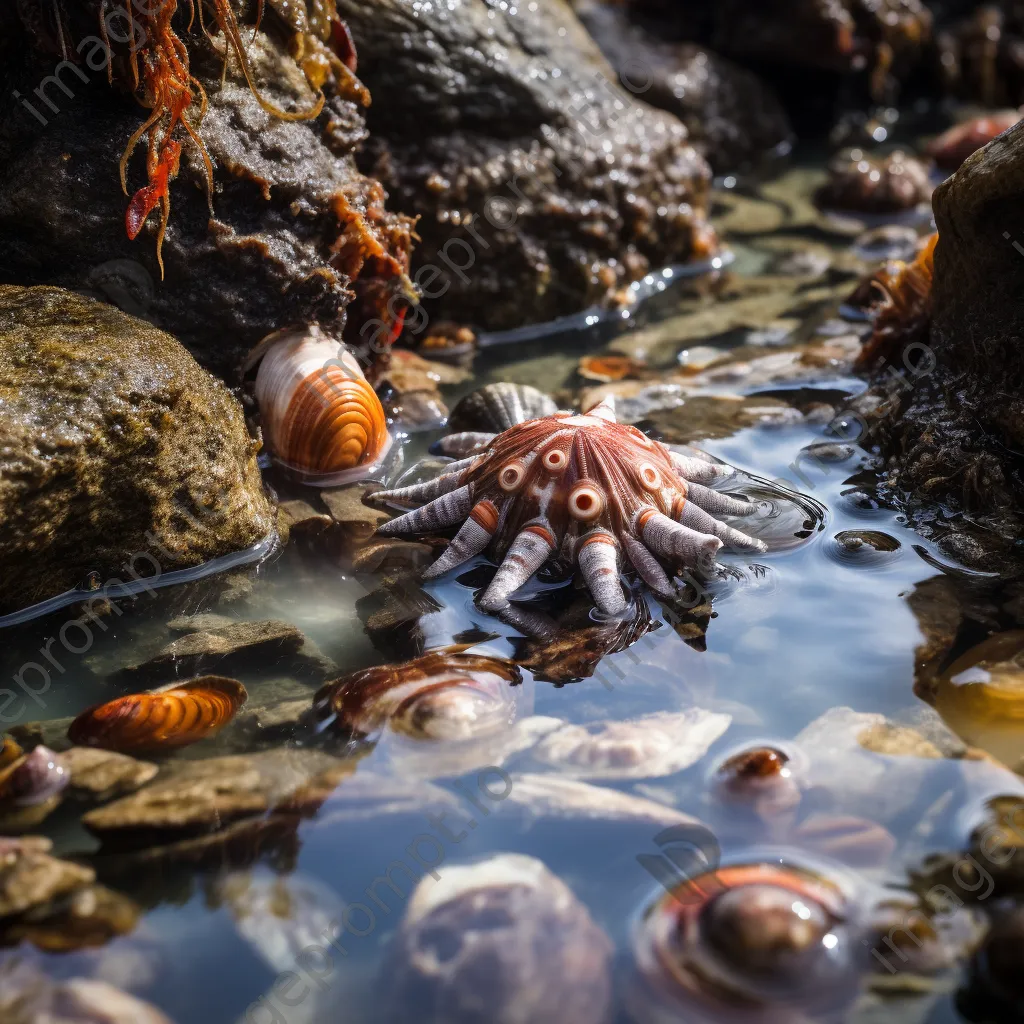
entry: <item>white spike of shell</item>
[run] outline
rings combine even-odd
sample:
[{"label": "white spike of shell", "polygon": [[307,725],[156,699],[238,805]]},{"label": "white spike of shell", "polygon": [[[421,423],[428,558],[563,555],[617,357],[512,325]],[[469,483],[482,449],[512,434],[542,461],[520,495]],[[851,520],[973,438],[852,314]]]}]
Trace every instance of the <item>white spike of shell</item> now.
[{"label": "white spike of shell", "polygon": [[319,486],[333,486],[364,477],[378,467],[392,445],[382,405],[349,349],[314,325],[304,329],[281,331],[265,339],[249,358],[250,366],[260,361],[254,392],[260,410],[264,439],[274,459],[302,481]]}]

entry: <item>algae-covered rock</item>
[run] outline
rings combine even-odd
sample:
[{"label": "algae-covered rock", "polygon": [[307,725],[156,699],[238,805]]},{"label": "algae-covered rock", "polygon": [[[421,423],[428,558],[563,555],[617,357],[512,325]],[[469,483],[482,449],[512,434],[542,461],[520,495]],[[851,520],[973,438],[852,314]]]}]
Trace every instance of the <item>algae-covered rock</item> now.
[{"label": "algae-covered rock", "polygon": [[109,306],[57,288],[0,286],[0,563],[0,615],[75,588],[89,580],[94,586],[160,575],[250,547],[271,534],[273,517],[256,463],[256,446],[246,430],[241,407],[227,389],[201,368],[174,338]]},{"label": "algae-covered rock", "polygon": [[440,5],[408,0],[338,0],[338,10],[351,29],[359,54],[359,74],[375,97],[368,115],[367,169],[381,178],[398,208],[419,215],[416,280],[424,292],[423,308],[430,316],[501,330],[577,311],[613,294],[654,267],[706,258],[715,241],[705,217],[710,170],[691,144],[682,123],[617,86],[614,72],[564,0],[502,5],[484,0],[454,0]]}]

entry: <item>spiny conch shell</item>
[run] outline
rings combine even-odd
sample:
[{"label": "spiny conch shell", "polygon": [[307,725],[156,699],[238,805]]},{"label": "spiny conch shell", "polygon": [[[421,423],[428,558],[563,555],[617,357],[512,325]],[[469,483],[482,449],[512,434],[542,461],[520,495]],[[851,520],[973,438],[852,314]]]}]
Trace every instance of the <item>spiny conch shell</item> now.
[{"label": "spiny conch shell", "polygon": [[320,729],[329,724],[356,737],[378,739],[378,755],[398,765],[437,777],[468,769],[477,764],[497,764],[512,753],[532,744],[539,731],[548,731],[555,723],[548,719],[528,720],[533,705],[532,685],[524,686],[519,669],[509,661],[485,655],[438,651],[399,665],[388,665],[362,670],[325,685],[315,696],[311,717]]},{"label": "spiny conch shell", "polygon": [[684,1020],[703,1024],[748,1021],[794,1024],[823,1017],[847,1004],[856,995],[861,946],[851,883],[775,857],[772,861],[726,866],[690,878],[682,873],[678,887],[662,894],[640,919],[634,937],[638,977],[628,998],[631,1019],[645,1024]]},{"label": "spiny conch shell", "polygon": [[549,396],[532,386],[501,382],[486,385],[461,399],[452,410],[448,424],[452,432],[477,431],[500,433],[520,423],[550,415],[558,410],[557,404]]},{"label": "spiny conch shell", "polygon": [[572,891],[540,861],[525,855],[501,854],[474,864],[446,866],[440,880],[424,878],[413,891],[384,974],[395,1020],[416,1020],[425,1024],[519,1024],[528,1021],[568,1024],[607,1024],[611,1010],[611,942]]},{"label": "spiny conch shell", "polygon": [[100,747],[122,753],[157,753],[182,747],[214,735],[230,722],[247,698],[245,687],[237,680],[216,676],[202,676],[147,692],[128,695],[86,710],[74,720],[68,730],[68,738],[76,745]]},{"label": "spiny conch shell", "polygon": [[255,397],[260,410],[264,438],[274,460],[302,482],[323,487],[338,485],[365,477],[377,469],[392,446],[381,401],[365,377],[354,355],[342,342],[325,334],[316,324],[307,328],[276,332],[263,341],[249,357],[246,368],[260,364],[255,383]]}]

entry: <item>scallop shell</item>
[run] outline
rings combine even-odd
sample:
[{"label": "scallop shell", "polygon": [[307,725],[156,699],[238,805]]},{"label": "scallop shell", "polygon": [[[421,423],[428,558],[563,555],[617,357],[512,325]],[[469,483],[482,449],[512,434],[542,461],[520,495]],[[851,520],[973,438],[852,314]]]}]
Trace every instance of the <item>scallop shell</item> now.
[{"label": "scallop shell", "polygon": [[303,482],[319,486],[334,486],[364,477],[378,468],[392,445],[382,404],[350,350],[340,341],[329,337],[315,324],[307,329],[280,331],[265,339],[250,356],[248,366],[260,361],[254,389],[266,442],[275,461]]},{"label": "scallop shell", "polygon": [[182,683],[173,683],[150,692],[128,695],[86,710],[74,720],[68,730],[68,737],[74,744],[101,748],[129,754],[154,753],[176,749],[214,735],[230,722],[247,698],[245,687],[237,680],[216,676],[202,676]]},{"label": "scallop shell", "polygon": [[532,386],[501,382],[489,384],[471,393],[460,400],[452,410],[449,420],[449,427],[454,432],[476,431],[494,433],[500,433],[523,422],[552,415],[558,411],[558,406],[550,397]]}]

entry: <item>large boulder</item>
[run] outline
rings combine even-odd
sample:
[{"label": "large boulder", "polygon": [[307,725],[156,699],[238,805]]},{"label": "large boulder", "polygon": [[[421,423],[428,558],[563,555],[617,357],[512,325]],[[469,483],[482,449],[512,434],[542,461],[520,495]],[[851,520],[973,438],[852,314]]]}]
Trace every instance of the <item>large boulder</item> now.
[{"label": "large boulder", "polygon": [[890,482],[900,491],[967,510],[971,516],[954,519],[951,525],[936,524],[951,554],[973,563],[999,569],[1022,555],[1020,541],[1024,531],[1024,310],[1020,297],[1024,292],[1024,123],[1019,123],[972,156],[932,196],[939,239],[935,253],[929,352],[917,342],[889,355],[890,368],[877,380],[871,398],[885,397],[877,413],[876,434],[889,459]]},{"label": "large boulder", "polygon": [[90,577],[97,583],[168,573],[252,546],[270,535],[274,521],[256,462],[257,445],[248,434],[240,404],[222,384],[205,372],[174,338],[111,306],[58,288],[0,286],[0,563],[0,615],[81,586]]},{"label": "large boulder", "polygon": [[414,279],[423,286],[425,314],[499,330],[547,320],[605,299],[657,266],[705,259],[716,244],[706,220],[710,172],[679,121],[619,87],[616,76],[565,0],[512,4],[465,0],[434,4],[410,0],[338,0],[338,10],[351,29],[359,54],[359,74],[373,92],[364,170],[382,179],[398,208],[419,216]]}]

